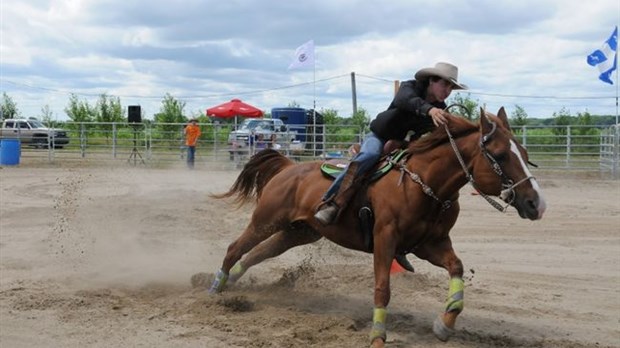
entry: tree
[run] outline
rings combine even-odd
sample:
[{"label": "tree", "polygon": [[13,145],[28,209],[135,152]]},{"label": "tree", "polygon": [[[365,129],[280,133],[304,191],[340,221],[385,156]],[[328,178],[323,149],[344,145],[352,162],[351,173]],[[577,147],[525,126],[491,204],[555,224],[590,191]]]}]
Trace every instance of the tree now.
[{"label": "tree", "polygon": [[577,124],[585,126],[590,126],[594,124],[592,116],[588,111],[586,111],[582,113],[577,113]]},{"label": "tree", "polygon": [[41,121],[49,127],[56,127],[58,126],[57,122],[53,119],[53,113],[50,108],[48,104],[45,105],[45,106],[41,108]]},{"label": "tree", "polygon": [[458,92],[447,102],[448,106],[455,104],[462,106],[463,107],[454,107],[450,109],[450,113],[463,116],[469,120],[473,121],[474,120],[479,119],[480,115],[478,106],[480,102],[472,100],[469,93],[465,96]]},{"label": "tree", "polygon": [[370,118],[367,111],[363,108],[359,107],[361,108],[358,108],[357,112],[352,115],[351,120],[352,124],[353,124],[359,127],[359,129],[363,131],[368,125],[370,121]]},{"label": "tree", "polygon": [[162,137],[173,140],[178,136],[178,126],[170,123],[184,123],[189,120],[183,115],[183,110],[185,107],[186,103],[176,99],[168,93],[167,93],[162,101],[162,104],[159,113],[155,114],[154,119],[161,133]]},{"label": "tree", "polygon": [[2,102],[0,110],[0,119],[19,118],[20,114],[16,104],[10,96],[3,92],[2,98]]},{"label": "tree", "polygon": [[104,93],[100,96],[94,109],[94,114],[96,122],[105,122],[109,123],[114,122],[124,122],[124,114],[119,97],[114,98]]},{"label": "tree", "polygon": [[515,105],[515,109],[512,113],[511,116],[513,123],[514,126],[523,126],[528,124],[527,118],[528,116],[524,109],[524,108],[519,105]]},{"label": "tree", "polygon": [[88,101],[80,101],[76,94],[71,94],[68,105],[65,109],[66,114],[72,121],[77,123],[84,122],[92,122],[95,117],[95,112],[93,108],[89,105]]},{"label": "tree", "polygon": [[100,97],[94,109],[94,116],[96,121],[102,123],[101,128],[105,130],[104,134],[107,143],[112,133],[113,126],[113,122],[124,122],[123,109],[119,97],[114,98],[104,93]]},{"label": "tree", "polygon": [[[557,112],[553,112],[553,125],[558,126],[567,126],[571,124],[571,120],[572,116],[570,115],[570,111],[563,107]],[[553,133],[559,136],[565,136],[567,132],[566,131],[566,127],[554,127],[552,129]]]},{"label": "tree", "polygon": [[[325,132],[326,136],[325,141],[327,149],[347,147],[353,143],[361,142],[360,135],[360,131],[368,122],[367,112],[363,109],[360,108],[357,114],[350,117],[345,118],[338,116],[337,110],[333,109],[322,109],[320,112],[323,116],[325,127]],[[343,125],[355,125],[355,127],[349,126],[343,127]]]},{"label": "tree", "polygon": [[320,113],[323,115],[324,123],[324,124],[329,125],[337,124],[340,118],[338,115],[338,111],[334,109],[321,109]]},{"label": "tree", "polygon": [[582,136],[593,135],[597,133],[596,128],[591,127],[594,125],[593,116],[588,112],[586,111],[582,113],[577,113],[577,117],[576,124],[580,126],[576,128],[576,133]]},{"label": "tree", "polygon": [[167,93],[162,101],[159,113],[155,114],[155,121],[158,123],[183,123],[189,120],[182,114],[186,104],[186,103],[182,101],[176,99],[168,93]]}]

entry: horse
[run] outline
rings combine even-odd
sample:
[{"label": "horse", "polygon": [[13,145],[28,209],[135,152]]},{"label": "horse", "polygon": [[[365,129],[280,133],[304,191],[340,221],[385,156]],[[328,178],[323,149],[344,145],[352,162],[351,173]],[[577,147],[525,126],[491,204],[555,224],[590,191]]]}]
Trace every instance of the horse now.
[{"label": "horse", "polygon": [[[447,270],[449,277],[449,289],[444,311],[433,321],[433,332],[438,339],[445,341],[454,333],[456,319],[464,307],[464,266],[453,249],[449,234],[459,215],[459,190],[469,182],[479,194],[502,212],[512,205],[523,219],[537,220],[542,218],[546,205],[541,189],[528,167],[529,161],[527,151],[513,135],[503,106],[495,116],[482,110],[478,124],[451,114],[448,124],[407,145],[409,156],[399,162],[393,163],[393,168],[377,181],[367,182],[333,225],[323,226],[313,216],[330,181],[320,170],[321,161],[298,163],[273,150],[263,150],[250,159],[228,191],[220,194],[211,194],[215,199],[232,198],[239,205],[255,201],[255,206],[249,223],[241,235],[231,243],[209,290],[211,294],[222,292],[226,285],[236,282],[247,270],[266,259],[275,257],[294,247],[309,244],[325,238],[343,247],[373,254],[374,284],[374,303],[370,345],[375,348],[384,347],[387,335],[386,329],[387,307],[390,300],[390,268],[394,259],[407,260],[401,256],[412,253],[420,259]],[[371,226],[371,244],[361,231],[364,227],[358,216],[359,209],[369,206],[373,209],[374,222]]]}]

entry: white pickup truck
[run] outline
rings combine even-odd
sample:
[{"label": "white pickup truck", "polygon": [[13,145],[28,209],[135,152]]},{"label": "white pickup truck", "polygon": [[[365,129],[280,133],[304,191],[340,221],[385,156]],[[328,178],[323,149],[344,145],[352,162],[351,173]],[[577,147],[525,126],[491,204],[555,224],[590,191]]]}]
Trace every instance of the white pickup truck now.
[{"label": "white pickup truck", "polygon": [[0,130],[0,139],[19,139],[22,144],[38,147],[47,147],[51,146],[56,148],[60,148],[69,143],[69,138],[66,130],[45,127],[40,121],[33,119],[5,119],[2,123],[2,127]]},{"label": "white pickup truck", "polygon": [[289,144],[295,140],[297,135],[297,131],[290,131],[281,119],[266,119],[245,119],[239,129],[231,132],[228,137],[228,143],[231,148],[229,151],[232,159],[235,152],[240,154],[248,152],[251,148],[272,147],[280,148],[289,146]]}]

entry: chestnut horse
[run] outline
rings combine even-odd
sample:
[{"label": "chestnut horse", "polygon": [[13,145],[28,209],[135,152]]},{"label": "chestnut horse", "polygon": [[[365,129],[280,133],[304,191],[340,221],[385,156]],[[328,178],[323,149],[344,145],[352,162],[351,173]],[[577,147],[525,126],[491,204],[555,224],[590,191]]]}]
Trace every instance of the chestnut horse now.
[{"label": "chestnut horse", "polygon": [[[479,125],[457,116],[450,117],[448,126],[438,128],[428,135],[408,145],[410,156],[398,163],[381,179],[368,184],[341,214],[336,224],[324,226],[312,217],[331,181],[320,172],[320,162],[295,163],[274,150],[264,150],[254,155],[245,166],[228,192],[213,196],[217,198],[235,197],[238,204],[255,201],[256,205],[249,224],[241,236],[231,244],[209,291],[215,293],[222,291],[227,283],[235,282],[251,267],[266,259],[277,256],[293,247],[315,242],[323,237],[346,248],[373,253],[374,267],[374,307],[370,343],[372,347],[384,347],[386,339],[385,325],[390,294],[390,266],[395,257],[409,253],[447,270],[450,277],[448,297],[443,312],[434,322],[433,330],[438,339],[445,340],[453,333],[456,318],[463,308],[463,265],[453,249],[449,233],[459,214],[459,190],[468,182],[497,209],[504,210],[510,205],[516,209],[521,217],[533,220],[542,218],[546,205],[539,186],[527,167],[528,159],[527,152],[517,141],[511,132],[504,108],[500,108],[497,116],[481,111]],[[372,228],[372,250],[364,235],[358,216],[362,201],[369,202],[374,211],[374,224]],[[504,207],[490,196],[498,196],[505,201]]]}]

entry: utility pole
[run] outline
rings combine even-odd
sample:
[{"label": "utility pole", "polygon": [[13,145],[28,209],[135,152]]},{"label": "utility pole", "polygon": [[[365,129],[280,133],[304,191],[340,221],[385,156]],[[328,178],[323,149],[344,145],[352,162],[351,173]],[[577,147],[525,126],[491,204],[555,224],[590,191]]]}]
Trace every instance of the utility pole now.
[{"label": "utility pole", "polygon": [[355,115],[357,112],[357,100],[356,89],[355,72],[351,72],[351,80],[352,96],[352,100],[353,114],[351,115]]}]

